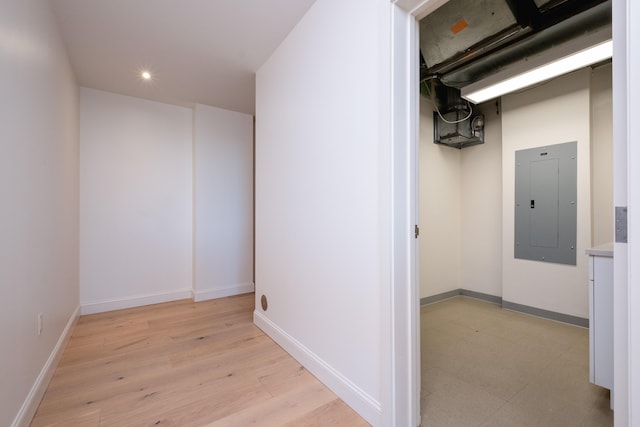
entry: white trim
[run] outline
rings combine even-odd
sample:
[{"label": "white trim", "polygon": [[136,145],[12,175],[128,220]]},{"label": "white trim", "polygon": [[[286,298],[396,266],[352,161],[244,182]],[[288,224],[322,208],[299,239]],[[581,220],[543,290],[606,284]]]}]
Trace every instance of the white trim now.
[{"label": "white trim", "polygon": [[251,283],[239,284],[228,287],[220,289],[209,289],[193,291],[193,298],[194,302],[220,298],[254,292],[255,288],[254,283],[250,282]]},{"label": "white trim", "polygon": [[115,299],[104,300],[89,302],[81,302],[80,313],[84,315],[142,306],[184,299],[192,299],[192,288],[187,288],[167,292],[143,295],[133,296]]},{"label": "white trim", "polygon": [[[630,27],[633,17],[630,13],[631,0],[613,1],[612,7],[613,17],[613,42],[614,46],[613,61],[613,141],[614,167],[614,206],[629,206],[627,189],[631,169],[629,163],[630,139],[633,134],[634,118],[631,113],[630,102],[632,95],[629,90],[634,75],[630,70],[631,42]],[[630,391],[632,369],[632,362],[630,356],[631,326],[631,313],[634,307],[630,294],[629,272],[634,268],[634,263],[629,261],[628,252],[632,244],[614,243],[614,332],[613,336],[614,354],[614,384],[612,392],[614,408],[614,426],[619,427],[633,426],[632,414],[633,408]],[[629,213],[630,224],[634,212],[630,208]]]},{"label": "white trim", "polygon": [[63,353],[67,343],[71,335],[73,328],[79,317],[80,310],[80,306],[77,306],[71,315],[61,335],[30,390],[23,404],[11,425],[13,427],[28,427],[46,391],[50,381],[54,374],[58,363]]},{"label": "white trim", "polygon": [[394,426],[416,426],[420,424],[420,391],[419,304],[416,266],[417,244],[413,234],[413,227],[417,222],[416,195],[417,171],[416,165],[418,137],[417,127],[418,119],[417,79],[418,61],[418,29],[415,16],[395,6],[392,12],[391,44],[392,64],[392,109],[391,114],[392,160],[392,233],[393,237],[392,246],[391,337],[391,392],[388,413],[384,412],[385,423]]},{"label": "white trim", "polygon": [[445,4],[449,0],[392,0],[392,3],[409,13],[419,20],[431,13],[441,6]]},{"label": "white trim", "polygon": [[325,385],[335,393],[366,420],[373,425],[380,425],[381,411],[381,404],[357,386],[312,351],[306,347],[258,311],[254,311],[254,323],[279,345]]},{"label": "white trim", "polygon": [[[633,220],[639,220],[640,204],[640,150],[637,146],[640,142],[637,131],[637,120],[640,113],[640,83],[637,77],[640,70],[640,27],[637,20],[640,19],[640,9],[637,1],[627,0],[626,29],[627,79],[626,86],[627,100],[625,113],[627,124],[624,129],[626,133],[627,175],[628,236],[627,253],[628,259],[626,283],[626,289],[628,297],[628,368],[628,426],[640,426],[640,408],[637,404],[640,400],[640,265],[637,261],[640,256],[640,223]],[[618,396],[616,389],[616,401]]]},{"label": "white trim", "polygon": [[401,427],[420,425],[420,338],[418,272],[417,263],[418,245],[413,235],[413,226],[417,224],[418,212],[417,203],[419,123],[418,50],[419,41],[418,20],[444,4],[448,0],[392,0],[393,7],[391,37],[392,72],[391,127],[392,149],[392,204],[392,286],[390,298],[391,348],[391,379],[383,378],[383,384],[389,383],[390,392],[383,391],[384,411],[384,425]]}]

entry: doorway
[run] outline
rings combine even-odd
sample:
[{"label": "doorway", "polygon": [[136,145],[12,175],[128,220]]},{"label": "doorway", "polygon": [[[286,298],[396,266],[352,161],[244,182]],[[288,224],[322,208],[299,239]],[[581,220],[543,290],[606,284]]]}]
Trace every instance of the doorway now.
[{"label": "doorway", "polygon": [[[417,84],[413,83],[414,67],[418,63],[417,54],[417,21],[447,1],[445,0],[408,0],[395,3],[395,12],[393,36],[395,46],[394,53],[395,74],[394,87],[404,87],[407,92],[394,94],[394,115],[400,110],[409,113],[408,117],[418,118],[417,98],[412,94],[417,93]],[[637,320],[629,318],[626,306],[621,306],[628,296],[627,279],[627,271],[638,267],[628,266],[626,262],[627,245],[616,245],[616,283],[615,288],[617,309],[615,343],[616,355],[616,379],[624,378],[624,382],[616,381],[622,388],[617,394],[616,404],[619,409],[616,418],[623,426],[628,420],[626,416],[631,410],[628,406],[628,396],[625,385],[629,366],[632,361],[627,357],[629,348],[626,339],[631,329],[640,327]],[[631,156],[635,153],[628,151],[626,142],[631,135],[625,124],[629,119],[633,105],[627,109],[626,94],[633,91],[629,82],[630,78],[623,69],[614,72],[614,107],[617,111],[613,119],[620,124],[615,126],[616,178],[615,204],[620,205],[627,205],[627,188],[626,169],[627,155]],[[634,35],[626,24],[628,16],[628,2],[620,2],[614,5],[614,20],[618,20],[616,36],[617,42],[615,49],[620,59],[629,51],[625,46],[631,43],[633,38],[639,35]],[[410,120],[408,133],[414,133],[412,139],[417,145],[417,120]],[[417,296],[417,273],[415,273],[411,293]],[[631,307],[640,304],[636,299],[631,298]],[[410,352],[418,353],[416,340]],[[413,395],[417,394],[411,384],[407,384]],[[408,186],[415,189],[417,185],[409,180]],[[631,378],[630,382],[637,385],[640,378],[636,379]],[[396,131],[393,136],[396,140],[401,132]],[[399,52],[408,47],[409,54]],[[631,345],[639,345],[632,339]],[[639,63],[631,61],[637,68]],[[629,186],[630,196],[634,194]],[[399,388],[406,387],[400,382]]]}]

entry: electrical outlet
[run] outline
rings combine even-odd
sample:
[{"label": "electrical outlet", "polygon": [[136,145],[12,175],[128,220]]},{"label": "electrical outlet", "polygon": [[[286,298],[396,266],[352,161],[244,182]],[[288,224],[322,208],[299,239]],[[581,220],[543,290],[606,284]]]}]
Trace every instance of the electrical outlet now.
[{"label": "electrical outlet", "polygon": [[37,332],[38,336],[40,336],[42,332],[43,328],[43,314],[41,313],[39,313],[37,317]]}]

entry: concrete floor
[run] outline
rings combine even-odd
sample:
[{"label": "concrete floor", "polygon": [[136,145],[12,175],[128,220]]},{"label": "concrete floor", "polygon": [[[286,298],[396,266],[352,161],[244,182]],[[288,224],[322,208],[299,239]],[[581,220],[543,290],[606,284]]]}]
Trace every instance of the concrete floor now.
[{"label": "concrete floor", "polygon": [[609,408],[609,391],[589,383],[589,335],[587,329],[505,310],[498,305],[462,296],[421,307],[422,392],[421,397],[422,425],[431,427],[450,426],[546,426],[613,426],[613,413]]}]

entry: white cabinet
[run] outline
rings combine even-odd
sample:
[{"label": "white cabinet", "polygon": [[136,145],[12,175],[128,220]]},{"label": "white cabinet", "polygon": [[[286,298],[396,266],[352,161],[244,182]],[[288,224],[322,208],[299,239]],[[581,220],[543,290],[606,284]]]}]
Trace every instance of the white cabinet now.
[{"label": "white cabinet", "polygon": [[613,390],[613,254],[612,245],[606,245],[587,250],[590,257],[589,270],[589,289],[590,323],[589,327],[590,349],[590,381],[597,385]]}]

